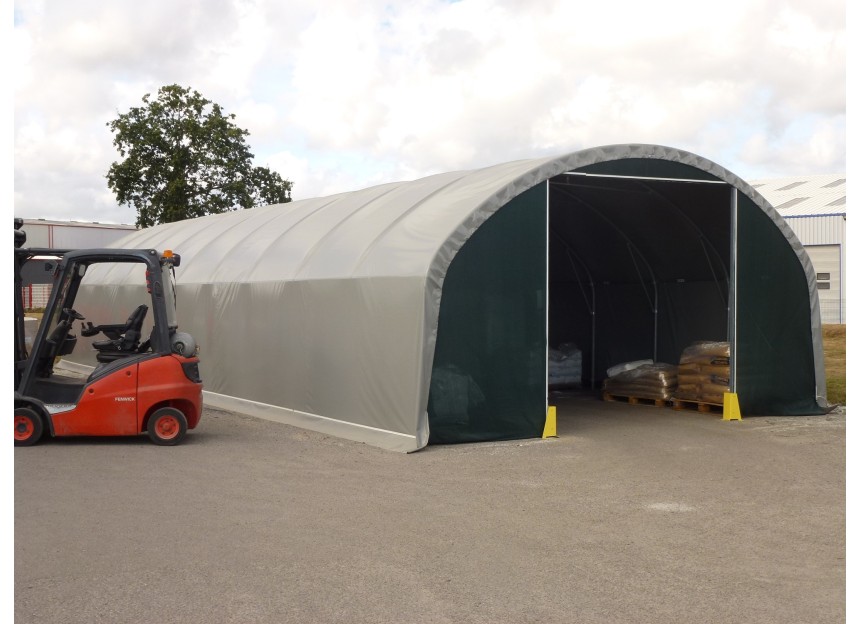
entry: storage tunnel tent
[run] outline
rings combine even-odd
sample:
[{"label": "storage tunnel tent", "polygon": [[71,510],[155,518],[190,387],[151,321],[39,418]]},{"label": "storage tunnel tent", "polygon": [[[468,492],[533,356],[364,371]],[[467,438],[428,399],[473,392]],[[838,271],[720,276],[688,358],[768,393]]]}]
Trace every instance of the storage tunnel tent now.
[{"label": "storage tunnel tent", "polygon": [[[732,385],[744,414],[787,415],[821,413],[827,409],[818,300],[811,264],[798,240],[771,206],[749,185],[717,164],[685,151],[655,145],[615,145],[378,186],[349,193],[203,217],[141,230],[117,242],[116,247],[172,249],[184,258],[176,273],[181,329],[194,335],[201,347],[201,367],[207,403],[391,449],[410,452],[431,443],[540,437],[547,417],[547,347],[574,341],[583,352],[583,386],[598,388],[610,365],[643,358],[676,364],[683,348],[696,340],[730,341]],[[100,303],[92,312],[100,323],[126,316],[142,280],[122,266],[86,278]]]}]

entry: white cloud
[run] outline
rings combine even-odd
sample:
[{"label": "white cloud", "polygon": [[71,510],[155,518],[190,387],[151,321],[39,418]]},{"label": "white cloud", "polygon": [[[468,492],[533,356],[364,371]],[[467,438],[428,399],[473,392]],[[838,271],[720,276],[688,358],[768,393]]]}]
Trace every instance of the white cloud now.
[{"label": "white cloud", "polygon": [[741,157],[753,173],[746,177],[751,178],[759,178],[809,174],[808,162],[813,161],[819,165],[819,173],[837,173],[845,171],[846,147],[845,116],[824,117],[820,116],[805,116],[797,119],[787,127],[784,133],[774,139],[765,133],[755,133],[746,140],[741,151]]},{"label": "white cloud", "polygon": [[115,155],[106,122],[164,84],[189,85],[223,106],[249,134],[248,143],[258,159],[295,182],[294,198],[326,194],[392,180],[617,142],[653,142],[685,148],[716,161],[743,176],[830,172],[845,169],[845,4],[839,0],[804,1],[730,0],[704,14],[696,3],[668,0],[649,3],[575,3],[564,0],[417,0],[406,4],[375,0],[291,0],[229,0],[166,2],[17,0],[15,33],[15,213],[26,217],[89,215],[90,220],[129,220],[128,209],[113,206],[103,178]]}]

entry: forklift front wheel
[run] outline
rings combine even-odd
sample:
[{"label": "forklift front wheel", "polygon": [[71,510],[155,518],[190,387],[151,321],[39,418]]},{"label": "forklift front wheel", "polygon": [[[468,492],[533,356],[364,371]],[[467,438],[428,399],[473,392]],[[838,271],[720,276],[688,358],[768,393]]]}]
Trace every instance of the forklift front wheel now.
[{"label": "forklift front wheel", "polygon": [[15,446],[29,446],[35,444],[41,438],[43,431],[43,424],[41,418],[33,409],[25,407],[15,409],[14,417],[14,442]]},{"label": "forklift front wheel", "polygon": [[187,421],[184,415],[180,410],[168,407],[157,409],[150,417],[147,429],[149,438],[154,444],[161,445],[177,445],[184,437],[187,430]]}]

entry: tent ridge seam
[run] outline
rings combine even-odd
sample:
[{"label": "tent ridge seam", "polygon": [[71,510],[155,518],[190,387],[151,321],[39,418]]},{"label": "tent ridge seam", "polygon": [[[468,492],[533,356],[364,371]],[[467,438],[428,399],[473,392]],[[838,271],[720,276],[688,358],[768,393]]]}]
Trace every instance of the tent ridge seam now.
[{"label": "tent ridge seam", "polygon": [[[275,221],[285,213],[275,210],[271,210],[272,216],[257,227],[252,228],[248,233],[248,235],[256,233],[265,228],[274,221]],[[239,240],[223,254],[222,260],[218,264],[219,269],[225,261],[232,260],[231,252],[244,244],[246,237]]]},{"label": "tent ridge seam", "polygon": [[419,201],[413,204],[407,211],[403,213],[391,222],[376,236],[369,242],[351,270],[350,275],[354,276],[363,263],[379,241],[399,223],[432,198],[444,190],[461,181],[466,177],[473,172],[469,171],[463,172],[456,172],[460,174],[457,178],[442,186],[434,190]]},{"label": "tent ridge seam", "polygon": [[256,262],[252,264],[248,272],[249,275],[253,273],[264,259],[266,259],[273,245],[284,238],[288,234],[296,227],[314,215],[318,214],[322,210],[335,203],[342,198],[342,195],[335,195],[328,201],[308,212],[282,232],[274,239],[267,246]]},{"label": "tent ridge seam", "polygon": [[321,237],[314,244],[308,251],[303,259],[295,269],[294,274],[298,275],[311,260],[325,240],[329,239],[335,231],[337,231],[366,207],[398,189],[402,186],[398,184],[393,184],[382,193],[371,198],[357,207],[348,215],[338,222]]}]

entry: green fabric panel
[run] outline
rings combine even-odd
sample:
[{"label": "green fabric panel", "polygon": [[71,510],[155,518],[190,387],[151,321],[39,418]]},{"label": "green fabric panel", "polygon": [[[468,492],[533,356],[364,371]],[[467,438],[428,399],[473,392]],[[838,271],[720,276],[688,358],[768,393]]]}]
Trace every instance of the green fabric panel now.
[{"label": "green fabric panel", "polygon": [[795,252],[771,219],[747,198],[740,196],[738,209],[737,328],[737,349],[735,355],[738,396],[742,415],[794,415],[823,413],[815,399],[815,376],[811,330],[809,293],[805,273]]},{"label": "green fabric panel", "polygon": [[443,287],[428,409],[431,444],[541,437],[546,416],[546,185],[539,185],[518,196],[495,213],[471,236],[454,258],[447,272]]}]

